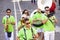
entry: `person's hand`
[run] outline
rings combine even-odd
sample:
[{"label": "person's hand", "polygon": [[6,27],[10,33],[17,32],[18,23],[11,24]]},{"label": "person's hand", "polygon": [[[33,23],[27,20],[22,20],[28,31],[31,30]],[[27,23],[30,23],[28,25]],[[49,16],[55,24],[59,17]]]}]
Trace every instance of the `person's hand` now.
[{"label": "person's hand", "polygon": [[38,21],[42,21],[39,17],[37,20]]},{"label": "person's hand", "polygon": [[6,32],[8,32],[8,24],[6,24],[5,27]]},{"label": "person's hand", "polygon": [[11,24],[11,22],[9,21],[7,21],[6,24]]},{"label": "person's hand", "polygon": [[17,37],[16,40],[19,40],[19,37]]},{"label": "person's hand", "polygon": [[24,24],[25,23],[21,24],[24,25]]}]

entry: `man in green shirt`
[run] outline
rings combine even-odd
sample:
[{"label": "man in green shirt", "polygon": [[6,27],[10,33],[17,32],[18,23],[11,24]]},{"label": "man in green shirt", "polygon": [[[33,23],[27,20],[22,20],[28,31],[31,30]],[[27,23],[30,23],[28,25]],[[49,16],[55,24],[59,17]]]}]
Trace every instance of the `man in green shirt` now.
[{"label": "man in green shirt", "polygon": [[[44,14],[42,14],[40,9],[37,9],[36,13],[32,16],[33,20],[32,18],[32,23],[36,25],[32,25],[36,27],[38,33],[41,40],[43,40],[43,34],[44,30],[43,29],[44,25],[42,24],[45,24],[48,19],[46,18],[45,18]],[[38,27],[38,25],[39,25],[39,26]]]},{"label": "man in green shirt", "polygon": [[31,25],[29,19],[25,19],[25,23],[24,21],[25,25],[25,26],[19,30],[17,37],[17,39],[15,40],[31,40],[35,39],[36,40],[36,38],[38,38],[37,32],[36,31]]},{"label": "man in green shirt", "polygon": [[13,25],[15,25],[15,20],[13,16],[11,16],[11,9],[7,9],[6,12],[6,16],[3,17],[2,22],[4,26],[5,38],[7,40],[14,40],[14,35],[13,34],[14,30]]},{"label": "man in green shirt", "polygon": [[50,13],[49,8],[47,5],[45,8],[45,14],[44,12],[45,16],[47,16],[49,20],[45,25],[46,27],[43,28],[46,29],[44,33],[44,36],[45,40],[54,40],[55,36],[55,27],[54,27],[57,22],[57,21],[56,17],[52,14]]},{"label": "man in green shirt", "polygon": [[54,26],[55,26],[56,22],[57,24],[57,19],[54,14],[50,13],[49,8],[47,5],[45,8],[45,13],[43,13],[47,16]]}]

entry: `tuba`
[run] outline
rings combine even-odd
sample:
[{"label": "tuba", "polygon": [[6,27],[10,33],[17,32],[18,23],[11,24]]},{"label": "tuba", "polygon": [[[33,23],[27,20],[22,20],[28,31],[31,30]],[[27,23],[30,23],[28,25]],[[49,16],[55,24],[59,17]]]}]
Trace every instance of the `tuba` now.
[{"label": "tuba", "polygon": [[[41,11],[45,11],[44,7],[45,8],[47,6],[49,6],[50,9],[52,5],[52,0],[38,0],[37,3],[37,8],[41,9]],[[32,17],[37,10],[36,9],[31,13],[30,17]]]}]

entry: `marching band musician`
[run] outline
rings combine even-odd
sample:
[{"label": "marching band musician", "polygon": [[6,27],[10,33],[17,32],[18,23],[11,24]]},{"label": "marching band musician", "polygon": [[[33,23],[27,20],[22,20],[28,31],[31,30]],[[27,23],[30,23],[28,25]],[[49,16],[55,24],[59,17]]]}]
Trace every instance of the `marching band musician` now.
[{"label": "marching band musician", "polygon": [[14,40],[14,33],[13,35],[14,30],[13,25],[15,25],[15,19],[11,14],[11,9],[7,9],[6,12],[6,16],[3,17],[2,22],[4,26],[5,38],[5,40]]},{"label": "marching band musician", "polygon": [[24,25],[24,19],[27,18],[29,19],[30,15],[29,16],[29,12],[26,8],[25,10],[23,10],[21,18],[18,23],[18,32]]},{"label": "marching band musician", "polygon": [[45,8],[45,13],[44,13],[49,19],[54,26],[55,26],[56,22],[57,24],[57,20],[55,16],[55,15],[50,13],[49,8],[47,5]]},{"label": "marching band musician", "polygon": [[19,30],[16,40],[37,40],[38,36],[37,32],[36,32],[35,28],[33,28],[28,18],[26,18],[24,22],[25,26]]}]

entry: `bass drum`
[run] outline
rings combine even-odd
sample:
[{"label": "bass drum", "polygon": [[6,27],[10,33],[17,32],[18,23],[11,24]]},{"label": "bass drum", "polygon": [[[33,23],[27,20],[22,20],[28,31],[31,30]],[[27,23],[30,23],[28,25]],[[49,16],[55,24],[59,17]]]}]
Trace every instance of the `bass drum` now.
[{"label": "bass drum", "polygon": [[37,3],[38,8],[39,8],[43,11],[45,10],[43,9],[47,6],[49,6],[49,8],[50,8],[52,4],[52,0],[38,0]]}]

